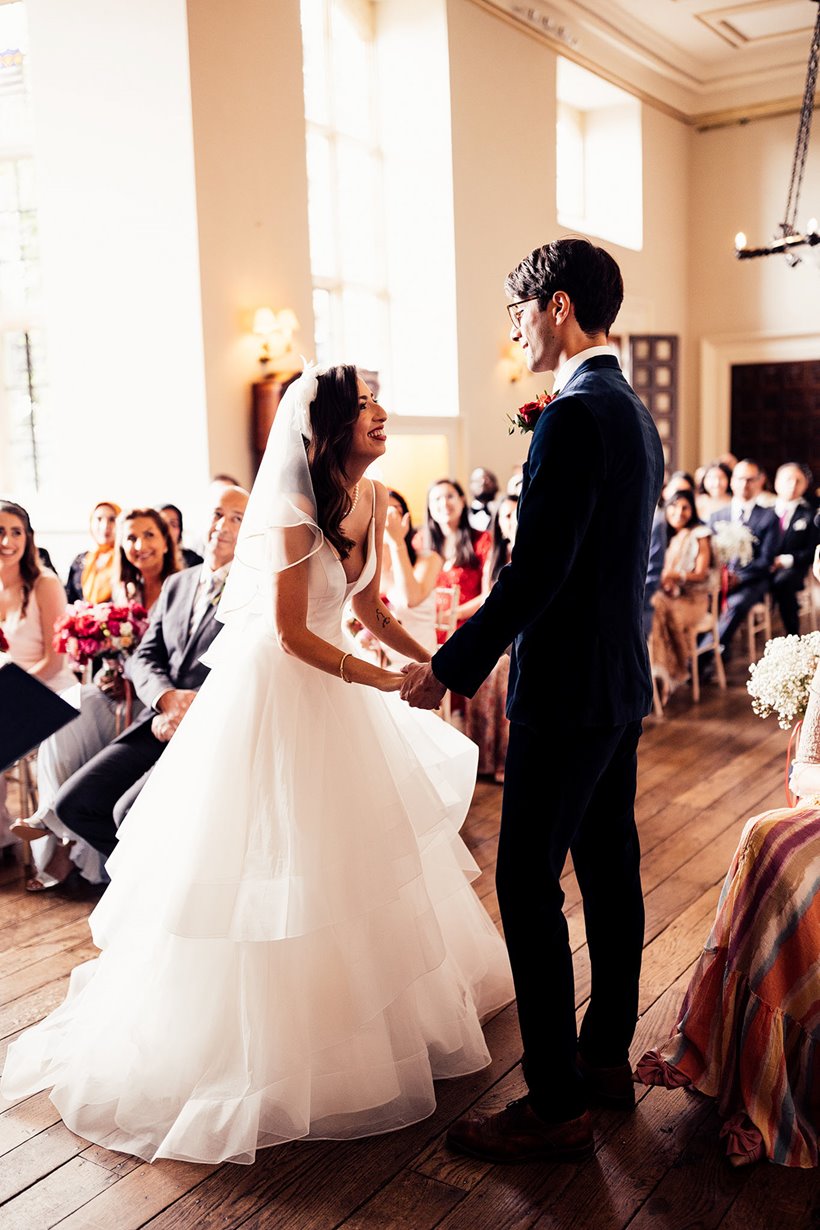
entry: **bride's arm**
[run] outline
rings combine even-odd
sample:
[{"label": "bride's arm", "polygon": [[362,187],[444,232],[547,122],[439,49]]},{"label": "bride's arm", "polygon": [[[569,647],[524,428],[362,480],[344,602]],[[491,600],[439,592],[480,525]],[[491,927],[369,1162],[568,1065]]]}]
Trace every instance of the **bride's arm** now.
[{"label": "bride's arm", "polygon": [[403,679],[401,675],[384,670],[343,651],[312,632],[307,626],[308,604],[308,580],[309,560],[304,560],[277,573],[275,580],[274,607],[278,642],[285,652],[318,669],[347,681],[375,687],[383,691],[395,691],[400,689]]},{"label": "bride's arm", "polygon": [[387,505],[387,492],[381,484],[376,483],[375,542],[376,568],[371,582],[352,599],[351,606],[358,620],[384,644],[401,655],[417,662],[428,662],[431,656],[403,627],[399,621],[392,616],[381,600],[380,591],[382,551]]},{"label": "bride's arm", "polygon": [[790,787],[792,791],[801,798],[820,798],[820,666],[810,686],[808,706],[802,725],[797,756],[792,766]]}]

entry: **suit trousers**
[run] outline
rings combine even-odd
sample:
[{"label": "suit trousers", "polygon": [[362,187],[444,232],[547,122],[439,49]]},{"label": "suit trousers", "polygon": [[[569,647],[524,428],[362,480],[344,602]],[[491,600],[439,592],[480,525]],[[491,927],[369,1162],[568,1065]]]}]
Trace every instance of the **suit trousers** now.
[{"label": "suit trousers", "polygon": [[[510,730],[496,876],[499,905],[514,978],[524,1052],[523,1067],[533,1109],[546,1120],[559,1121],[577,1117],[586,1105],[576,1065],[577,1050],[594,1066],[609,1067],[626,1063],[637,1019],[639,979],[644,931],[644,910],[640,874],[640,851],[634,813],[640,720],[616,727],[531,729],[513,721]],[[582,896],[591,973],[591,997],[577,1037],[573,969],[560,880],[569,850]]]},{"label": "suit trousers", "polygon": [[65,826],[82,838],[107,858],[115,849],[118,826],[127,808],[120,805],[124,795],[129,795],[128,803],[133,803],[132,790],[151,770],[167,745],[154,737],[150,719],[134,724],[69,778],[59,790],[55,803],[55,811]]},{"label": "suit trousers", "polygon": [[750,609],[758,603],[763,601],[768,589],[768,579],[764,578],[740,586],[728,594],[725,605],[719,619],[718,626],[720,644],[724,647],[724,662],[728,662],[731,641],[738,628],[744,621]]},{"label": "suit trousers", "polygon": [[788,568],[779,570],[772,575],[771,584],[771,590],[773,598],[779,610],[786,634],[799,635],[800,628],[798,594],[804,589],[805,572],[794,568]]}]

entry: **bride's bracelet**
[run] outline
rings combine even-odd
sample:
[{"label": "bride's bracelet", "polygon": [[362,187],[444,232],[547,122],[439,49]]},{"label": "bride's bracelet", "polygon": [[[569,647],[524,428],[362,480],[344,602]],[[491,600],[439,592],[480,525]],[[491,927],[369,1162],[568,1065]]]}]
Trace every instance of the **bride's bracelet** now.
[{"label": "bride's bracelet", "polygon": [[340,678],[346,683],[352,683],[351,679],[345,674],[344,667],[347,659],[353,655],[350,653],[345,653],[340,660],[339,671]]}]

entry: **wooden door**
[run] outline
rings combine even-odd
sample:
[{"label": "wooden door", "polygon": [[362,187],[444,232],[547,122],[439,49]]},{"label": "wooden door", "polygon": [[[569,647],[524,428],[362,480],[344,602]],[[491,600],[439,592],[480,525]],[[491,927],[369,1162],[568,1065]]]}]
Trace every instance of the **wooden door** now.
[{"label": "wooden door", "polygon": [[820,360],[811,361],[766,363],[733,365],[731,371],[731,451],[739,458],[752,457],[762,465],[771,481],[779,465],[790,460],[808,464],[813,472],[816,485],[820,478]]}]

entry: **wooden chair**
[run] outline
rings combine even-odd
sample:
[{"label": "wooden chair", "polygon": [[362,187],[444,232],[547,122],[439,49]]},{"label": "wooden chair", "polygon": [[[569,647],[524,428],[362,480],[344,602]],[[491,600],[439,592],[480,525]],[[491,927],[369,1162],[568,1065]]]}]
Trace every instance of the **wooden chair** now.
[{"label": "wooden chair", "polygon": [[762,633],[764,638],[764,644],[772,638],[772,607],[770,595],[767,593],[761,602],[754,605],[749,611],[747,617],[747,629],[748,659],[750,664],[756,662],[759,656],[757,652],[756,643],[757,636]]},{"label": "wooden chair", "polygon": [[[7,781],[13,783],[17,789],[18,814],[22,816],[31,816],[38,808],[38,794],[36,780],[37,749],[34,749],[14,763],[4,774]],[[21,838],[24,866],[32,867],[31,844],[26,838]]]},{"label": "wooden chair", "polygon": [[[447,640],[452,635],[456,628],[457,618],[457,610],[460,599],[460,589],[458,585],[450,587],[438,587],[435,591],[436,598],[435,611],[435,627],[438,640]],[[451,722],[451,699],[449,689],[445,694],[439,710],[440,714],[447,722]]]},{"label": "wooden chair", "polygon": [[802,631],[804,619],[807,623],[806,632],[815,631],[820,627],[820,586],[809,571],[805,584],[804,589],[797,593],[799,625]]},{"label": "wooden chair", "polygon": [[[689,630],[689,651],[691,664],[692,698],[697,703],[700,699],[700,682],[698,661],[700,655],[713,652],[716,678],[720,688],[725,690],[727,685],[725,671],[719,647],[718,619],[719,615],[721,589],[719,576],[710,587],[708,595],[709,606],[706,613],[699,622]],[[697,642],[698,635],[711,632],[711,640],[704,645],[699,646]]]}]

